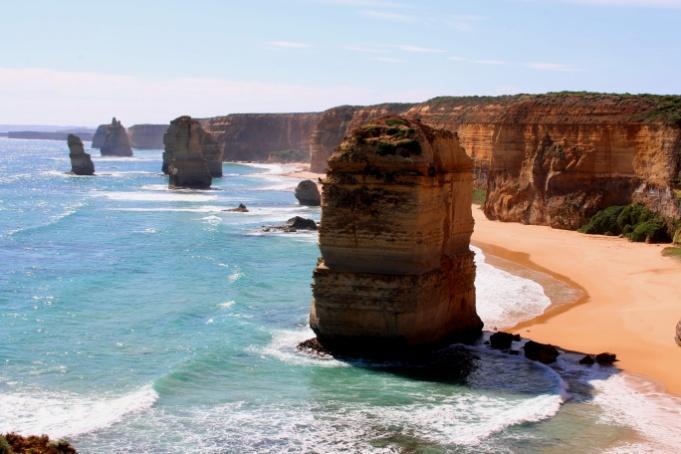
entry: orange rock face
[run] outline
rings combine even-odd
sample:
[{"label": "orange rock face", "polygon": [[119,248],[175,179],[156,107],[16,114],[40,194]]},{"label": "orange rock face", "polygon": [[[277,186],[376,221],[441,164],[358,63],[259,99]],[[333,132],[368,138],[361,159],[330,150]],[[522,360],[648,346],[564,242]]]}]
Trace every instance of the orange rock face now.
[{"label": "orange rock face", "polygon": [[465,338],[479,334],[482,324],[475,311],[474,264],[469,244],[473,226],[471,211],[473,163],[451,132],[430,129],[419,122],[398,117],[385,117],[356,128],[343,142],[329,161],[329,172],[323,184],[320,248],[322,255],[314,274],[314,299],[310,316],[310,325],[324,346],[333,351],[356,350],[391,350],[432,345],[456,338]]}]

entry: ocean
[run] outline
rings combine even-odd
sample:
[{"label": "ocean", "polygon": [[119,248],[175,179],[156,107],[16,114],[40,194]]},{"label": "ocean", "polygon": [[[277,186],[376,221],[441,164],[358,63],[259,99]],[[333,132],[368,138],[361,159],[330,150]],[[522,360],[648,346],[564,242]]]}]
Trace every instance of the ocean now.
[{"label": "ocean", "polygon": [[[319,208],[298,207],[292,192],[298,180],[283,176],[291,166],[224,163],[224,175],[210,191],[167,190],[167,180],[161,173],[161,150],[136,150],[133,158],[104,158],[91,149],[97,177],[67,176],[70,166],[65,142],[0,139],[0,430],[68,438],[81,453],[412,452],[416,453],[675,452],[681,439],[681,400],[658,392],[652,384],[609,368],[579,366],[575,354],[565,354],[551,367],[489,350],[486,345],[450,347],[471,355],[471,368],[457,380],[438,380],[383,364],[349,363],[296,351],[297,343],[313,336],[306,323],[311,299],[311,276],[319,254],[316,233],[262,233],[261,226],[281,223],[295,215],[319,219]],[[478,309],[487,329],[504,328],[542,313],[551,303],[538,282],[491,266],[476,248]],[[250,213],[226,212],[240,203],[247,205]]]}]

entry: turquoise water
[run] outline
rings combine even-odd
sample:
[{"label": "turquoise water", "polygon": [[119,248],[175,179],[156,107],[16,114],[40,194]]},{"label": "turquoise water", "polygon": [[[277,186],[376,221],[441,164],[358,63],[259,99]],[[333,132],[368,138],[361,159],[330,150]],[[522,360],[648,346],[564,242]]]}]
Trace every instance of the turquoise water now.
[{"label": "turquoise water", "polygon": [[[282,166],[224,164],[224,174],[211,191],[169,191],[160,170],[161,150],[135,151],[135,158],[102,158],[93,150],[97,177],[68,176],[67,148],[59,141],[0,140],[0,430],[66,437],[83,453],[138,452],[186,453],[263,452],[557,452],[566,449],[588,452],[668,448],[667,435],[678,438],[678,427],[658,427],[659,415],[679,417],[678,402],[618,373],[578,368],[567,356],[554,369],[488,350],[482,345],[468,349],[476,356],[470,374],[453,382],[420,378],[380,365],[344,363],[296,352],[295,345],[312,336],[305,324],[311,298],[311,273],[319,254],[315,234],[260,234],[259,228],[298,215],[319,219],[319,209],[298,207],[291,192],[297,180],[280,176]],[[489,324],[518,313],[518,306],[530,314],[548,305],[540,285],[490,267],[478,256],[479,305]],[[248,205],[250,213],[224,212],[240,203]],[[635,416],[625,408],[637,407]]]}]

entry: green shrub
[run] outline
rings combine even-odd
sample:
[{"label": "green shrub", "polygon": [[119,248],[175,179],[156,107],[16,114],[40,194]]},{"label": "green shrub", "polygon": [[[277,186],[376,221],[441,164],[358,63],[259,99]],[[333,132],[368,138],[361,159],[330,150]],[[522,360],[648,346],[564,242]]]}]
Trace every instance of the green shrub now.
[{"label": "green shrub", "polygon": [[13,451],[9,443],[5,437],[1,435],[0,436],[0,454],[13,454]]},{"label": "green shrub", "polygon": [[473,204],[479,205],[483,205],[485,203],[487,194],[486,191],[487,190],[475,188],[473,190],[473,196],[472,198]]},{"label": "green shrub", "polygon": [[632,241],[640,242],[644,241],[651,242],[670,242],[672,233],[663,218],[638,203],[624,206],[612,206],[600,211],[593,216],[590,221],[578,230],[583,233],[624,236]]},{"label": "green shrub", "polygon": [[404,126],[408,125],[407,121],[403,119],[399,118],[390,118],[385,121],[385,123],[389,126]]}]

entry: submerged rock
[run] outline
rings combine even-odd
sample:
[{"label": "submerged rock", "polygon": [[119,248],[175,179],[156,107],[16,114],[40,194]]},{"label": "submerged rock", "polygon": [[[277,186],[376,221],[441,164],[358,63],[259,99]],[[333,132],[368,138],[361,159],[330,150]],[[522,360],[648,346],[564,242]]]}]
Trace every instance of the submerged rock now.
[{"label": "submerged rock", "polygon": [[298,201],[301,205],[310,206],[320,206],[321,199],[319,191],[317,185],[314,181],[310,180],[305,180],[300,182],[297,186],[295,190],[295,196]]},{"label": "submerged rock", "polygon": [[482,323],[475,310],[475,267],[469,245],[473,226],[471,207],[472,189],[472,162],[451,132],[432,129],[416,121],[398,117],[386,117],[361,126],[348,135],[329,161],[329,171],[323,185],[322,221],[320,231],[320,248],[322,255],[315,270],[310,325],[322,345],[331,351],[360,353],[400,351],[430,347],[453,340],[469,340],[480,336]]},{"label": "submerged rock", "polygon": [[599,365],[610,366],[614,364],[617,360],[616,355],[611,353],[601,353],[597,355],[596,355],[595,359],[596,361]]},{"label": "submerged rock", "polygon": [[289,219],[285,224],[278,226],[269,226],[262,229],[263,232],[275,232],[277,231],[287,233],[291,233],[296,232],[300,230],[315,231],[318,229],[317,223],[313,220],[296,216]]},{"label": "submerged rock", "polygon": [[126,130],[122,123],[114,117],[111,123],[107,128],[105,138],[100,150],[102,156],[110,156],[129,157],[133,155],[130,140]]},{"label": "submerged rock", "polygon": [[69,149],[69,155],[71,163],[71,172],[76,175],[94,175],[95,168],[90,155],[91,154],[85,153],[82,141],[77,135],[69,134],[67,138],[67,142]]},{"label": "submerged rock", "polygon": [[538,361],[544,364],[550,364],[556,361],[556,360],[559,355],[557,348],[549,344],[543,344],[533,341],[528,341],[524,346],[525,356],[529,359]]},{"label": "submerged rock", "polygon": [[169,176],[169,188],[177,188],[209,189],[212,182],[212,176],[206,159],[203,153],[203,144],[206,139],[206,134],[197,121],[188,116],[182,116],[172,121],[164,137],[165,150],[164,157],[164,165],[167,165],[166,169]]},{"label": "submerged rock", "polygon": [[235,212],[249,212],[248,208],[242,203],[240,203],[238,207],[224,210],[222,211]]}]

